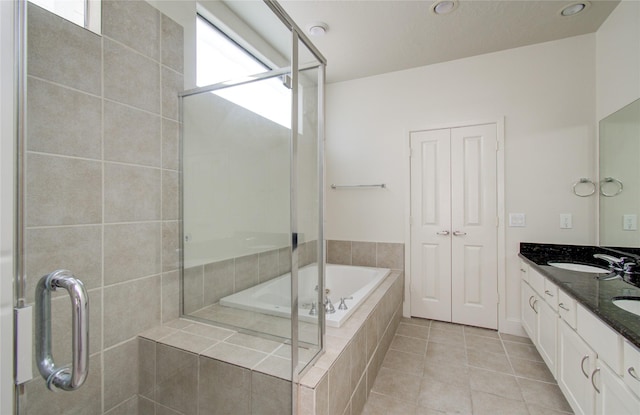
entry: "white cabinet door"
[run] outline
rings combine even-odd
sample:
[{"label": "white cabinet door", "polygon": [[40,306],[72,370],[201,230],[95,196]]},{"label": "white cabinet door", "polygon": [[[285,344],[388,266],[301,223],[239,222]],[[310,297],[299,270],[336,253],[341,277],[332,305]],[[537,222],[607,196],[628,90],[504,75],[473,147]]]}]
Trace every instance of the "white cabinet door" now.
[{"label": "white cabinet door", "polygon": [[414,316],[497,329],[498,296],[497,277],[497,241],[496,124],[415,132],[411,133],[411,312]]},{"label": "white cabinet door", "polygon": [[558,384],[575,413],[579,415],[590,415],[594,413],[595,395],[595,391],[591,383],[590,377],[595,368],[596,362],[596,354],[562,319],[559,323],[558,338],[558,347],[557,378]]},{"label": "white cabinet door", "polygon": [[556,377],[557,329],[559,320],[558,315],[547,302],[539,300],[536,305],[538,321],[537,330],[537,340],[536,345],[539,352],[554,377]]},{"label": "white cabinet door", "polygon": [[634,392],[639,399],[640,397],[640,351],[634,346],[626,340],[624,342],[624,363],[623,380],[630,390]]},{"label": "white cabinet door", "polygon": [[521,308],[522,324],[529,337],[534,343],[537,339],[537,313],[535,309],[535,301],[537,301],[537,296],[533,290],[525,281],[521,281]]},{"label": "white cabinet door", "polygon": [[640,402],[629,390],[625,385],[621,378],[614,373],[606,364],[598,361],[598,368],[592,376],[594,377],[594,383],[597,387],[596,400],[596,414],[609,415],[636,415],[640,414]]}]

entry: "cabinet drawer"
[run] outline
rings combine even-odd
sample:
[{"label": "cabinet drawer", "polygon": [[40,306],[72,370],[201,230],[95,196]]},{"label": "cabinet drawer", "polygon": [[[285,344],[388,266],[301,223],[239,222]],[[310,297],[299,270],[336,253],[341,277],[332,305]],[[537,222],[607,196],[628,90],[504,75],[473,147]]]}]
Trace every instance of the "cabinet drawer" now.
[{"label": "cabinet drawer", "polygon": [[545,278],[539,273],[536,270],[529,268],[528,273],[529,285],[533,288],[535,292],[542,295],[544,288],[544,282]]},{"label": "cabinet drawer", "polygon": [[571,328],[576,329],[576,300],[570,297],[563,291],[559,289],[558,292],[558,311],[560,316]]},{"label": "cabinet drawer", "polygon": [[521,260],[519,266],[520,278],[528,283],[529,282],[528,273],[529,267],[527,263]]},{"label": "cabinet drawer", "polygon": [[622,338],[613,330],[581,305],[577,305],[577,332],[595,351],[598,355],[598,359],[604,362],[619,375],[622,375],[622,359],[623,353]]},{"label": "cabinet drawer", "polygon": [[623,376],[624,382],[633,392],[636,396],[640,398],[640,351],[627,341],[625,339],[624,344],[624,355]]},{"label": "cabinet drawer", "polygon": [[544,278],[544,288],[541,294],[542,298],[549,304],[554,311],[558,311],[558,288],[556,285],[546,278]]}]

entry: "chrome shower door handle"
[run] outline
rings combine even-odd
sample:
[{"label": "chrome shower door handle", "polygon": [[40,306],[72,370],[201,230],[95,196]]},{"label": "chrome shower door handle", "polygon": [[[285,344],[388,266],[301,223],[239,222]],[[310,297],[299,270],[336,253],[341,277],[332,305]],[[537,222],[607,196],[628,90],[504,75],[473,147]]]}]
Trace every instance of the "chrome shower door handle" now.
[{"label": "chrome shower door handle", "polygon": [[[70,271],[64,270],[57,270],[41,278],[36,287],[36,328],[36,360],[39,371],[47,383],[47,387],[54,392],[56,388],[68,391],[72,391],[79,388],[85,382],[88,373],[89,341],[89,307],[87,294],[82,282],[74,277]],[[51,292],[58,288],[64,288],[69,294],[72,307],[72,360],[71,367],[67,366],[57,367],[53,359],[51,345]]]}]

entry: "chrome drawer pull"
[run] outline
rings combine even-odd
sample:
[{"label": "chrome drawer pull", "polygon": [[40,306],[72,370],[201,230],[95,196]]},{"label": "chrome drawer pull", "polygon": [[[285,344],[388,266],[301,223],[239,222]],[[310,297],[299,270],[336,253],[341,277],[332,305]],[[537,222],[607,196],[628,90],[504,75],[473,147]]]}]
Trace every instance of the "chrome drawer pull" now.
[{"label": "chrome drawer pull", "polygon": [[589,357],[589,355],[586,355],[582,358],[581,363],[581,368],[582,372],[586,378],[590,378],[589,377],[588,373],[584,370],[584,363]]},{"label": "chrome drawer pull", "polygon": [[551,297],[555,297],[554,296],[549,290],[545,290],[545,294]]},{"label": "chrome drawer pull", "polygon": [[534,300],[533,305],[533,307],[532,307],[535,313],[538,314],[538,310],[535,309],[535,305],[537,304],[538,300],[536,300],[538,299]]},{"label": "chrome drawer pull", "polygon": [[442,231],[436,232],[437,235],[442,235],[446,236],[450,234],[451,233],[447,230]]},{"label": "chrome drawer pull", "polygon": [[600,390],[596,387],[595,382],[595,376],[600,370],[600,368],[596,368],[593,372],[591,376],[591,382],[593,387],[598,394],[600,394]]},{"label": "chrome drawer pull", "polygon": [[566,311],[567,311],[571,310],[565,306],[564,303],[560,303],[559,302],[558,307]]},{"label": "chrome drawer pull", "polygon": [[[36,316],[35,320],[36,354],[37,365],[40,373],[46,381],[48,389],[54,391],[58,388],[67,391],[72,391],[79,388],[85,382],[88,373],[89,341],[88,333],[89,313],[88,297],[82,282],[74,277],[70,271],[64,270],[57,270],[41,278],[36,287]],[[64,288],[69,294],[72,307],[72,360],[71,367],[67,366],[59,367],[55,365],[51,347],[51,292],[58,288]]]},{"label": "chrome drawer pull", "polygon": [[467,233],[462,231],[454,231],[453,234],[455,236],[462,236],[467,235]]},{"label": "chrome drawer pull", "polygon": [[636,374],[634,367],[629,367],[627,371],[631,377],[638,381],[640,381],[640,377]]}]

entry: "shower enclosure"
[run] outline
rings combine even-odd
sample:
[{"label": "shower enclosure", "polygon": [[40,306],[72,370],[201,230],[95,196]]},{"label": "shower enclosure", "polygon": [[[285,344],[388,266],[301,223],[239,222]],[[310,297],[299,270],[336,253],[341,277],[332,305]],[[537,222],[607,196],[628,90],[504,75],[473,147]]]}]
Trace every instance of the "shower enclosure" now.
[{"label": "shower enclosure", "polygon": [[[180,94],[182,140],[181,169],[181,250],[182,254],[181,307],[183,317],[224,326],[242,332],[291,344],[291,378],[294,385],[297,377],[322,348],[323,330],[323,259],[322,188],[324,59],[277,3],[266,1],[258,22],[251,27],[270,47],[262,53],[280,64],[263,73],[189,90]],[[234,12],[249,22],[257,15],[254,4],[250,14],[245,13],[243,2],[236,2]],[[252,307],[256,301],[266,304],[261,312]],[[265,285],[278,288],[268,290]]]},{"label": "shower enclosure", "polygon": [[[237,331],[279,340],[288,375],[279,377],[276,384],[295,387],[299,375],[322,348],[322,313],[310,316],[311,304],[320,302],[323,293],[322,170],[324,60],[275,2],[229,2],[247,26],[256,27],[257,42],[279,52],[269,72],[182,93],[190,64],[184,60],[183,46],[194,21],[178,22],[181,15],[143,1],[101,1],[101,33],[92,32],[35,4],[21,1],[2,2],[2,45],[6,45],[8,21],[14,24],[10,43],[16,55],[3,60],[2,226],[2,350],[15,339],[15,350],[9,371],[4,357],[0,362],[2,414],[80,414],[154,413],[156,408],[198,405],[199,384],[177,381],[178,372],[194,380],[220,362],[144,338],[144,333],[182,323],[180,316],[232,327]],[[256,284],[277,279],[288,287],[262,299],[271,301],[280,314],[268,315],[221,305],[222,300]],[[248,93],[250,102],[265,101],[269,110],[284,100],[287,117],[258,114],[250,104],[238,104],[237,93]],[[14,309],[16,326],[6,324],[6,298]],[[300,282],[297,275],[302,268],[316,276],[312,282]],[[10,62],[15,64],[8,89],[3,75]],[[287,397],[295,414],[294,388]],[[189,359],[189,366],[166,355]],[[256,384],[268,377],[256,375]],[[178,157],[180,139],[185,147]],[[12,111],[13,123],[4,116]]]}]

